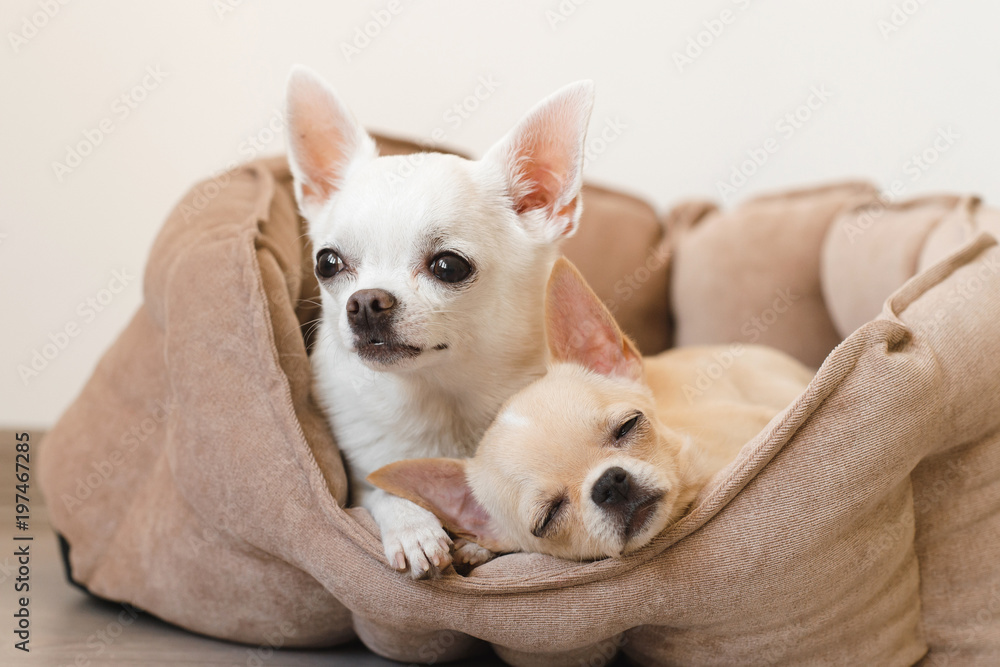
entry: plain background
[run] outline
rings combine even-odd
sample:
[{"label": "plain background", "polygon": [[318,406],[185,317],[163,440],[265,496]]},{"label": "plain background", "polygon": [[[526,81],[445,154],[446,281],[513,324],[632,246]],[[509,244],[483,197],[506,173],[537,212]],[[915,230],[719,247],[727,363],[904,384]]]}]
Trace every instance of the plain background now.
[{"label": "plain background", "polygon": [[[292,63],[306,63],[328,78],[362,122],[372,129],[426,141],[437,128],[447,144],[480,155],[538,100],[567,82],[588,77],[596,82],[597,100],[591,124],[592,145],[587,177],[646,197],[661,210],[687,197],[722,199],[718,185],[768,142],[773,152],[724,203],[731,204],[763,191],[844,178],[904,182],[903,197],[936,190],[974,191],[995,202],[1000,198],[997,168],[1000,4],[983,0],[915,0],[614,2],[600,1],[432,2],[369,0],[363,2],[194,0],[164,2],[5,0],[0,21],[6,37],[0,48],[3,121],[0,125],[0,350],[0,427],[49,427],[81,388],[99,358],[142,301],[141,273],[154,236],[171,207],[192,184],[235,162],[284,151],[281,133],[284,82]],[[22,379],[20,369],[53,340],[64,344],[37,375]],[[69,172],[56,166],[81,142],[96,144]],[[116,273],[132,277],[117,294],[105,293]],[[920,166],[912,160],[927,151],[934,163]],[[100,312],[86,301],[103,297]],[[61,337],[68,324],[77,335]],[[782,120],[798,111],[800,121]]]}]

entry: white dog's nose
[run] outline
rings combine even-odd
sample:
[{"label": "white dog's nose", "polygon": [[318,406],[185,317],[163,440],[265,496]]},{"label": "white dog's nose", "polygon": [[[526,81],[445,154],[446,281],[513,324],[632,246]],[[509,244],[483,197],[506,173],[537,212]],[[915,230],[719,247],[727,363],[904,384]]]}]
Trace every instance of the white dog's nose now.
[{"label": "white dog's nose", "polygon": [[348,300],[346,306],[350,325],[355,331],[372,329],[385,326],[392,315],[392,311],[396,304],[396,298],[390,293],[381,289],[365,289],[355,292]]}]

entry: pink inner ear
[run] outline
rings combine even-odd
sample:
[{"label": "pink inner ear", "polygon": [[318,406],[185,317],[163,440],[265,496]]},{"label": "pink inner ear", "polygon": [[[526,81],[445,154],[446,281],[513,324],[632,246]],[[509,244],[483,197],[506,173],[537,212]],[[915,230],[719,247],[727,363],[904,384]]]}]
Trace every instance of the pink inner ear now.
[{"label": "pink inner ear", "polygon": [[303,175],[309,180],[303,184],[303,192],[312,196],[326,198],[331,195],[337,182],[342,176],[346,160],[345,156],[350,154],[354,148],[346,135],[330,118],[311,119],[306,127],[297,128],[297,151]]},{"label": "pink inner ear", "polygon": [[580,190],[583,155],[583,145],[592,102],[592,87],[581,82],[561,89],[535,107],[504,140],[492,149],[506,173],[515,210],[519,214],[534,211],[544,212],[545,231],[552,241],[575,230],[579,209],[577,198]]},{"label": "pink inner ear", "polygon": [[593,331],[590,336],[579,335],[579,340],[574,340],[564,348],[565,352],[573,360],[602,375],[615,375],[619,369],[622,362],[621,345],[620,341],[608,337],[605,331]]},{"label": "pink inner ear", "polygon": [[546,302],[546,324],[550,350],[555,360],[576,363],[602,375],[638,379],[642,372],[641,358],[631,343],[623,334],[611,314],[589,287],[576,269],[568,260],[561,258],[554,267],[548,286]]},{"label": "pink inner ear", "polygon": [[550,216],[562,212],[555,209],[565,204],[559,200],[565,198],[566,190],[573,185],[571,181],[577,149],[558,138],[540,139],[537,132],[556,131],[552,129],[526,133],[532,136],[516,147],[517,163],[520,174],[514,209],[520,214],[528,211],[542,209]]},{"label": "pink inner ear", "polygon": [[532,160],[525,160],[522,164],[524,190],[515,203],[515,211],[519,214],[538,209],[550,209],[558,195],[560,180],[549,170]]},{"label": "pink inner ear", "polygon": [[289,82],[288,99],[289,144],[290,158],[298,168],[302,197],[311,202],[316,203],[324,201],[333,194],[347,167],[362,148],[366,136],[355,123],[347,110],[321,80],[309,73],[296,71]]}]

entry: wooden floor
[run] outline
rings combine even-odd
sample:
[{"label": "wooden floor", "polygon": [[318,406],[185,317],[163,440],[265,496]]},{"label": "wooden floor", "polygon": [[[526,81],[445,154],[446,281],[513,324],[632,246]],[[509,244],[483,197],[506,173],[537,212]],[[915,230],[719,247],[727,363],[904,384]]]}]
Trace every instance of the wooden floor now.
[{"label": "wooden floor", "polygon": [[[234,665],[289,666],[323,665],[327,667],[399,665],[368,652],[360,643],[321,651],[283,650],[262,658],[254,654],[255,648],[218,641],[194,635],[153,618],[140,615],[133,623],[122,628],[117,619],[123,607],[94,600],[66,582],[56,539],[48,522],[48,516],[32,474],[29,531],[23,532],[15,529],[14,492],[14,434],[0,430],[0,520],[0,638],[0,666],[103,665]],[[15,536],[31,535],[30,608],[30,654],[14,648],[14,614],[17,609],[14,587],[17,572]],[[41,433],[30,432],[32,454],[37,454]],[[499,660],[481,658],[466,664],[500,665]]]}]

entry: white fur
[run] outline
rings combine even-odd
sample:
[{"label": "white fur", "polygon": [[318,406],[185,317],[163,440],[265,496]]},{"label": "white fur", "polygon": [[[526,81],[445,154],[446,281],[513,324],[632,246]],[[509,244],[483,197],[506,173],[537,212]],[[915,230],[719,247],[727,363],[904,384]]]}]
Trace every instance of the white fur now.
[{"label": "white fur", "polygon": [[[369,508],[381,529],[387,560],[396,565],[401,553],[412,576],[421,577],[448,565],[450,541],[435,516],[411,503],[373,488],[365,479],[370,472],[399,459],[427,457],[468,457],[505,400],[545,372],[543,306],[546,279],[558,254],[558,241],[575,231],[581,206],[571,206],[580,188],[584,136],[593,92],[588,82],[564,88],[530,112],[526,119],[558,132],[557,148],[569,146],[565,185],[552,211],[537,209],[517,215],[512,203],[526,188],[516,143],[537,129],[520,124],[479,162],[431,152],[418,158],[376,157],[371,141],[328,87],[310,71],[296,67],[289,81],[289,150],[300,209],[308,221],[312,249],[335,248],[347,259],[353,270],[321,284],[323,315],[312,356],[317,396],[327,414],[351,476],[351,501]],[[397,297],[395,332],[407,343],[424,350],[419,356],[385,367],[369,365],[355,353],[346,308],[347,298],[360,289],[384,289]],[[472,260],[476,273],[470,285],[458,289],[440,282],[426,270],[428,253],[452,249]],[[315,141],[339,141],[335,150],[314,156]],[[324,134],[323,108],[340,131]]]}]

